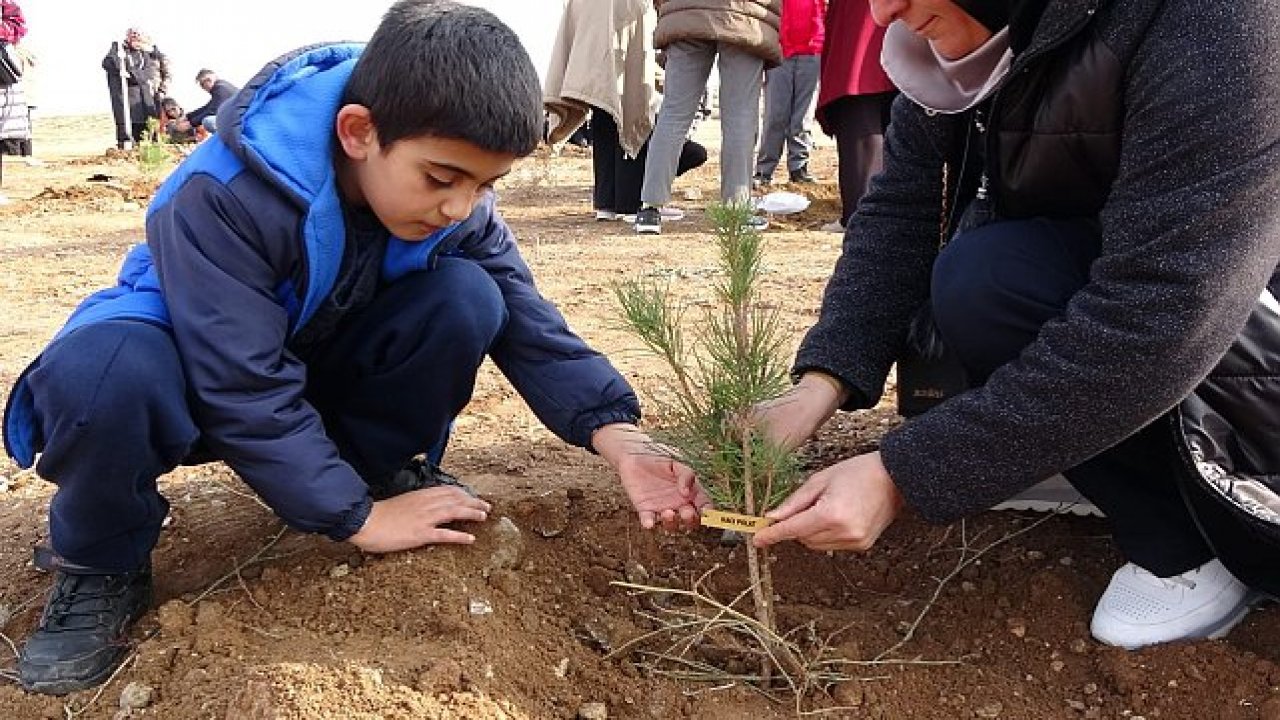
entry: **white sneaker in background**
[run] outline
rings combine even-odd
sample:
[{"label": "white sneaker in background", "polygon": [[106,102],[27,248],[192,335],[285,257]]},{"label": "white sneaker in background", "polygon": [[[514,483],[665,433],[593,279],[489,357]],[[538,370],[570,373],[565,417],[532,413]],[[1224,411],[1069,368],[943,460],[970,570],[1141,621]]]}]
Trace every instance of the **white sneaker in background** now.
[{"label": "white sneaker in background", "polygon": [[663,206],[659,209],[661,217],[664,222],[683,220],[686,215],[685,211],[677,207],[667,206]]},{"label": "white sneaker in background", "polygon": [[1251,594],[1248,587],[1235,578],[1217,558],[1197,568],[1168,578],[1160,578],[1132,563],[1127,563],[1115,573],[1097,605],[1091,623],[1091,633],[1098,640],[1107,644],[1132,649],[1154,644],[1188,639],[1221,638],[1243,619],[1250,609]]},{"label": "white sneaker in background", "polygon": [[595,219],[598,221],[612,221],[617,220],[620,216],[616,212],[609,210],[595,209]]},{"label": "white sneaker in background", "polygon": [[1079,516],[1091,515],[1103,517],[1104,513],[1075,489],[1066,478],[1059,474],[1051,477],[1004,501],[993,506],[992,510],[1015,510],[1045,512],[1068,512]]},{"label": "white sneaker in background", "polygon": [[820,228],[820,231],[824,232],[842,234],[845,232],[845,226],[837,220],[823,224]]}]

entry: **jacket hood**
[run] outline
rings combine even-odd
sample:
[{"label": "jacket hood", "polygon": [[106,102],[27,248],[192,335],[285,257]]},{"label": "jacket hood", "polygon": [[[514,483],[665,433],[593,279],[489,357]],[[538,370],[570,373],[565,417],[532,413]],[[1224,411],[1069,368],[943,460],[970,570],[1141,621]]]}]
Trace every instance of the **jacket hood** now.
[{"label": "jacket hood", "polygon": [[[287,192],[306,207],[335,183],[332,155],[334,134],[332,118],[336,116],[346,84],[363,48],[359,43],[311,45],[285,55],[267,64],[240,92],[232,101],[223,105],[218,114],[218,135],[231,151],[243,160],[247,167]],[[317,122],[316,118],[328,118],[326,122]]]}]

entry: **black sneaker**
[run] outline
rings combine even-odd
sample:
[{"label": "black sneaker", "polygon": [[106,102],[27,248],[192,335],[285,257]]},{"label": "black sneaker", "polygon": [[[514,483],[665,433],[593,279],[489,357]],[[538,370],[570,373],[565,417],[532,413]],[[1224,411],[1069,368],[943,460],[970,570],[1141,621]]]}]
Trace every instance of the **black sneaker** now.
[{"label": "black sneaker", "polygon": [[59,569],[55,571],[54,582],[38,627],[25,643],[18,661],[20,683],[27,690],[44,694],[61,695],[94,687],[105,681],[124,659],[129,649],[128,632],[135,621],[142,616],[151,602],[152,576],[149,568],[135,573],[115,574],[87,574]]},{"label": "black sneaker", "polygon": [[636,217],[635,228],[636,232],[642,234],[661,234],[661,214],[659,208],[646,206],[641,208],[638,212]]},{"label": "black sneaker", "polygon": [[369,489],[370,495],[375,501],[388,499],[411,491],[442,486],[457,487],[473,497],[478,497],[473,489],[463,483],[428,460],[415,458],[383,482],[370,484]]},{"label": "black sneaker", "polygon": [[790,172],[789,178],[791,183],[806,184],[817,183],[817,178],[810,173],[807,168],[802,168]]}]

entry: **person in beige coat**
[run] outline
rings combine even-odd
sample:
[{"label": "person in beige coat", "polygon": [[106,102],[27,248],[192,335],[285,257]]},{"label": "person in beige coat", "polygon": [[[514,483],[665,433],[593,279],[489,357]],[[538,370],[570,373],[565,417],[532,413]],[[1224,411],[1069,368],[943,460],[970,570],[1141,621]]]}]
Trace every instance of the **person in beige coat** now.
[{"label": "person in beige coat", "polygon": [[[549,119],[548,143],[555,145],[568,139],[586,120],[590,112],[594,184],[593,203],[597,220],[612,220],[635,215],[640,206],[640,196],[649,139],[660,99],[654,87],[657,65],[651,39],[657,16],[649,0],[568,0],[554,46],[544,85],[544,103]],[[685,141],[677,168],[678,174],[704,163],[707,152],[698,144]]]},{"label": "person in beige coat", "polygon": [[642,205],[635,224],[637,232],[657,234],[661,231],[660,207],[669,201],[683,141],[691,125],[713,64],[718,62],[720,83],[721,159],[721,198],[725,201],[742,201],[749,197],[756,138],[759,128],[759,104],[764,70],[778,65],[782,59],[779,35],[781,0],[655,0],[658,17],[653,46],[665,52],[665,93],[652,136],[641,194]]}]

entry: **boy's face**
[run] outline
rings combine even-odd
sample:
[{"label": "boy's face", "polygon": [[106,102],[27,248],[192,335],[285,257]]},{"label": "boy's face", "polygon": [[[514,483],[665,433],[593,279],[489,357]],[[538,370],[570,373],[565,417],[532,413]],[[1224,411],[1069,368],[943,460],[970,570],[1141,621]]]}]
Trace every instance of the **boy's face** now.
[{"label": "boy's face", "polygon": [[419,241],[447,225],[464,220],[497,180],[509,172],[517,156],[483,149],[465,140],[431,137],[401,139],[384,152],[366,108],[349,104],[338,113],[337,129],[345,160],[339,164],[339,184],[345,200],[358,205],[367,205],[391,233],[402,240]]}]

